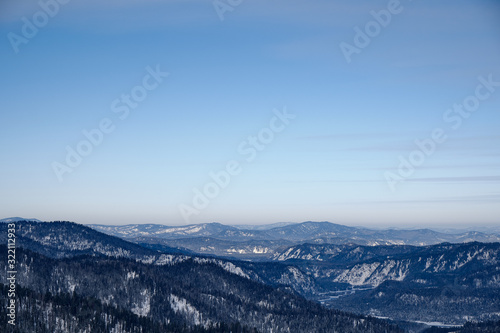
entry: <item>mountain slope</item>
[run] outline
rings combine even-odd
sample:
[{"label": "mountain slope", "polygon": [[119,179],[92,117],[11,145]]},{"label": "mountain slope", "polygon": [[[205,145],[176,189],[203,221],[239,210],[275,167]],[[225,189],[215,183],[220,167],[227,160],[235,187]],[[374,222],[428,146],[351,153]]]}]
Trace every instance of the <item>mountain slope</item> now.
[{"label": "mountain slope", "polygon": [[[106,235],[90,228],[71,222],[46,222],[18,221],[16,224],[16,232],[17,244],[31,250],[45,255],[51,257],[59,258],[85,254],[98,254],[110,256],[147,259],[153,256],[157,256],[158,252],[151,250],[145,248],[117,237]],[[7,230],[8,224],[0,224],[0,242],[6,245]]]},{"label": "mountain slope", "polygon": [[[95,298],[87,297],[82,297],[74,293],[59,293],[55,295],[51,293],[38,293],[28,288],[17,287],[17,301],[19,305],[16,312],[15,327],[7,322],[11,319],[7,316],[7,310],[4,306],[0,308],[0,327],[3,332],[62,332],[85,332],[94,333],[127,332],[139,333],[143,332],[154,333],[176,333],[209,332],[209,328],[197,327],[192,330],[181,325],[171,323],[167,324],[162,324],[145,317],[139,316],[130,311],[104,304]],[[9,288],[0,283],[0,302],[6,305]],[[245,329],[241,332],[253,332],[249,329]],[[222,332],[231,332],[231,330],[218,330]]]},{"label": "mountain slope", "polygon": [[317,299],[326,305],[350,311],[402,320],[445,322],[449,324],[462,324],[468,320],[500,319],[500,243],[482,243],[475,242],[460,244],[442,244],[423,247],[403,246],[382,246],[372,247],[349,245],[344,246],[308,244],[291,247],[276,255],[276,260],[292,263],[302,270],[306,275],[313,276],[318,285],[329,291],[317,294]]}]

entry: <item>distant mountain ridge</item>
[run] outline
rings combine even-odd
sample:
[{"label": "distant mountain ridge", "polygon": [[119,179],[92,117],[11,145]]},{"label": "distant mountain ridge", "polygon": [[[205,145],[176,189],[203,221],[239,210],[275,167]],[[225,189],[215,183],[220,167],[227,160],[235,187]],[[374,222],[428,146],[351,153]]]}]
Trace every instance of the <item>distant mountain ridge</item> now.
[{"label": "distant mountain ridge", "polygon": [[6,218],[0,219],[0,223],[10,223],[22,221],[26,221],[41,222],[40,220],[32,218],[13,217],[12,217],[8,218]]},{"label": "distant mountain ridge", "polygon": [[314,240],[318,241],[332,239],[343,238],[375,243],[369,245],[382,245],[375,242],[386,242],[390,241],[400,245],[432,245],[429,243],[480,241],[500,241],[500,235],[474,231],[456,234],[439,232],[428,229],[394,229],[378,230],[359,227],[353,227],[327,222],[308,222],[288,224],[283,226],[272,226],[260,228],[256,226],[247,229],[218,223],[206,223],[181,226],[172,226],[157,224],[104,225],[89,224],[88,226],[106,233],[125,238],[132,238],[140,236],[151,236],[168,239],[203,237],[209,237],[221,239],[237,239],[246,240],[251,239],[284,240],[299,241]]},{"label": "distant mountain ridge", "polygon": [[136,224],[119,226],[107,225],[89,225],[90,227],[102,232],[136,242],[156,244],[160,243],[167,246],[176,247],[190,250],[198,253],[244,259],[270,259],[284,247],[306,243],[317,244],[353,244],[374,246],[379,245],[405,245],[424,246],[447,242],[452,243],[477,242],[500,242],[500,234],[471,231],[457,234],[437,232],[430,229],[414,229],[410,230],[398,229],[376,230],[366,228],[346,226],[329,222],[312,222],[307,222],[257,228],[248,229],[216,223],[209,223],[181,226],[170,226],[154,224]]},{"label": "distant mountain ridge", "polygon": [[[457,243],[476,241],[483,242],[500,242],[500,226],[491,228],[492,232],[477,231],[470,228],[465,232],[454,233],[450,228],[446,232],[433,230],[428,228],[422,229],[371,229],[363,227],[352,227],[325,221],[323,222],[306,221],[301,223],[284,222],[264,225],[226,225],[217,222],[174,226],[159,224],[139,224],[117,225],[87,224],[88,226],[99,231],[122,238],[131,239],[138,237],[152,237],[164,239],[174,239],[204,237],[234,241],[265,240],[285,240],[295,242],[302,242],[341,244],[352,243],[363,245],[413,245],[420,246],[436,244],[444,242]],[[0,222],[9,222],[26,221],[43,222],[33,218],[12,217],[0,219]]]}]

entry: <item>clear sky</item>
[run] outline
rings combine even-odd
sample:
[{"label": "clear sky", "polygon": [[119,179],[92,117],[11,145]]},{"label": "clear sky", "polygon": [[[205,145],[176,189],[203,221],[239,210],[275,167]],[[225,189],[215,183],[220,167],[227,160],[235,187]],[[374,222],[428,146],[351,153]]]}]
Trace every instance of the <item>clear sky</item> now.
[{"label": "clear sky", "polygon": [[176,225],[205,222],[237,224],[316,220],[352,225],[413,227],[442,225],[451,226],[500,224],[500,2],[491,0],[429,0],[373,1],[333,0],[161,0],[49,0],[31,1],[3,0],[0,5],[0,125],[0,217],[18,216],[102,224],[157,223]]}]

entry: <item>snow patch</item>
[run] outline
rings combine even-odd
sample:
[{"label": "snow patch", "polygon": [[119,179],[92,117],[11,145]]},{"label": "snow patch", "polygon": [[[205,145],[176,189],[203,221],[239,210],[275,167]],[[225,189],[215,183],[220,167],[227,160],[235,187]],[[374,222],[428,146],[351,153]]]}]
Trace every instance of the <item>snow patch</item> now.
[{"label": "snow patch", "polygon": [[342,273],[333,280],[333,282],[343,282],[348,283],[352,285],[363,285],[366,281],[380,265],[377,261],[376,263],[366,264],[359,264],[348,270],[343,271]]},{"label": "snow patch", "polygon": [[202,316],[198,310],[193,306],[187,302],[187,300],[179,297],[175,295],[171,294],[169,300],[171,307],[176,313],[181,313],[188,317],[188,318],[192,320],[195,325],[200,325],[202,322]]},{"label": "snow patch", "polygon": [[193,258],[193,260],[197,263],[201,264],[205,264],[210,263],[215,264],[227,271],[227,272],[238,275],[245,278],[250,279],[250,277],[239,267],[230,262],[226,262],[219,260],[204,258]]},{"label": "snow patch", "polygon": [[151,297],[148,290],[144,289],[140,294],[140,298],[141,300],[137,303],[133,303],[132,306],[131,311],[135,314],[139,316],[143,316],[144,317],[148,315],[150,311],[150,305]]}]

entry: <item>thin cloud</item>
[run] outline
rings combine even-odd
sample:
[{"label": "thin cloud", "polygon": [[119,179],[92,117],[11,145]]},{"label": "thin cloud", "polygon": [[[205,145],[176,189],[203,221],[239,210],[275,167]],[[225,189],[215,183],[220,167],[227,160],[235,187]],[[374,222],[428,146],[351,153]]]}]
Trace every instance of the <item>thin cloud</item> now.
[{"label": "thin cloud", "polygon": [[483,203],[500,202],[500,193],[494,193],[492,194],[482,194],[463,196],[443,197],[431,198],[419,199],[397,200],[387,200],[373,201],[351,202],[346,202],[343,204],[353,204],[357,205],[362,204],[393,204],[397,205],[402,204],[431,204],[454,203]]},{"label": "thin cloud", "polygon": [[500,176],[461,176],[457,177],[437,177],[419,178],[407,179],[408,182],[496,182],[500,181]]},{"label": "thin cloud", "polygon": [[357,139],[361,140],[370,139],[392,139],[400,137],[404,135],[406,138],[410,133],[379,133],[373,132],[375,133],[345,133],[331,134],[313,135],[296,137],[296,139],[301,140],[316,140],[320,141],[325,140],[325,141],[334,140]]}]

